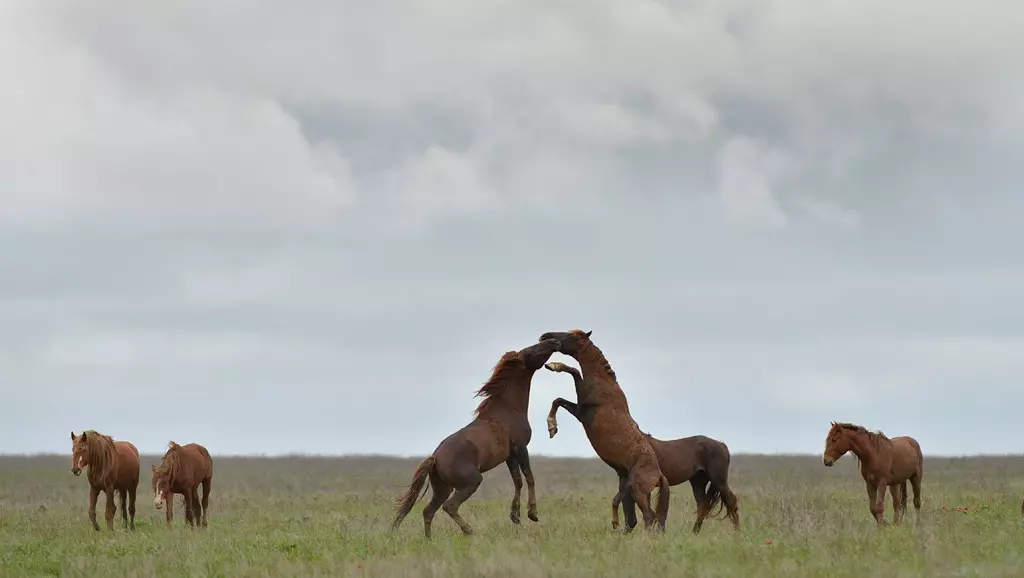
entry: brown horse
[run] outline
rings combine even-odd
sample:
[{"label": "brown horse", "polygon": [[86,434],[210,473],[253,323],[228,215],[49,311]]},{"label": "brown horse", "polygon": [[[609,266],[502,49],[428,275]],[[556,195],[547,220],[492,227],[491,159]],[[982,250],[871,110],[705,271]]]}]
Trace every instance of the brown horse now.
[{"label": "brown horse", "polygon": [[[154,494],[154,505],[159,510],[166,504],[166,521],[169,527],[173,522],[173,494],[183,494],[186,522],[194,528],[197,524],[207,528],[207,518],[213,473],[213,461],[207,449],[200,444],[190,443],[183,446],[171,440],[160,464],[152,466],[152,486]],[[198,489],[201,484],[203,489],[202,501],[199,500]]]},{"label": "brown horse", "polygon": [[122,518],[126,528],[135,529],[134,522],[137,486],[140,478],[140,465],[138,449],[131,443],[126,441],[115,441],[109,436],[101,434],[93,430],[86,430],[78,437],[71,430],[71,439],[73,443],[72,472],[75,476],[79,476],[84,468],[88,468],[87,476],[90,486],[89,518],[95,530],[100,530],[96,517],[96,504],[100,492],[105,492],[106,496],[105,519],[109,530],[113,530],[113,522],[116,510],[114,495],[115,490],[119,492],[121,503]]},{"label": "brown horse", "polygon": [[[738,501],[728,484],[728,473],[731,457],[728,447],[724,442],[700,435],[665,441],[644,433],[654,451],[661,469],[672,487],[689,481],[697,507],[697,516],[692,531],[698,533],[716,505],[722,510],[723,504],[735,529],[739,529]],[[578,389],[582,384],[583,378],[578,370],[559,362],[549,362],[545,366],[549,371],[570,373]],[[556,414],[559,407],[574,405],[558,397],[553,403],[547,419],[549,435],[552,439],[557,432]],[[620,490],[612,500],[612,528],[619,528],[619,505],[626,495]],[[576,419],[581,417],[573,413]]]},{"label": "brown horse", "polygon": [[865,481],[869,500],[869,508],[879,526],[887,525],[884,519],[884,499],[887,485],[892,496],[893,508],[893,522],[899,524],[905,514],[907,506],[907,480],[912,484],[916,519],[920,523],[921,498],[921,482],[923,474],[923,457],[919,443],[914,438],[907,436],[888,438],[881,432],[871,432],[861,426],[849,423],[833,422],[826,438],[823,464],[830,467],[847,452],[853,452],[860,462],[861,475]]},{"label": "brown horse", "polygon": [[477,392],[483,399],[475,411],[476,417],[472,422],[443,440],[430,456],[423,460],[415,470],[410,488],[395,502],[398,511],[391,528],[396,529],[413,507],[428,477],[433,491],[432,498],[423,511],[425,537],[430,538],[433,517],[441,506],[467,536],[472,533],[471,526],[459,515],[459,507],[476,491],[482,480],[482,474],[505,462],[515,485],[510,510],[510,518],[515,525],[520,523],[522,476],[525,476],[528,489],[528,517],[533,521],[538,521],[534,480],[527,447],[532,435],[528,417],[530,389],[533,376],[560,346],[556,340],[546,340],[521,350],[507,352],[497,362],[490,378]]},{"label": "brown horse", "polygon": [[[582,370],[582,379],[576,383],[577,403],[572,403],[560,398],[555,400],[555,404],[564,408],[579,419],[595,451],[602,460],[616,471],[619,477],[619,491],[623,496],[627,533],[637,525],[635,507],[640,506],[647,530],[657,521],[659,530],[664,530],[669,506],[669,482],[659,467],[654,449],[631,416],[626,397],[619,385],[615,373],[601,351],[589,338],[592,333],[576,329],[568,332],[549,332],[542,335],[541,340],[554,339],[560,342],[559,352],[577,360]],[[657,513],[651,508],[649,496],[655,487],[659,488]]]}]

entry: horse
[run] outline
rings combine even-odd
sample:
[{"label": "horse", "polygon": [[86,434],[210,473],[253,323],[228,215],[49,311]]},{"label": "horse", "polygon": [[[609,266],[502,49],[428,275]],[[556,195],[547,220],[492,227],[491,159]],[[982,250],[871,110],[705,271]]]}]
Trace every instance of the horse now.
[{"label": "horse", "polygon": [[848,451],[854,453],[860,463],[860,472],[865,482],[869,499],[869,508],[879,527],[888,525],[884,518],[884,504],[886,485],[891,492],[893,505],[893,523],[900,524],[907,509],[907,481],[912,484],[914,505],[916,512],[916,521],[920,523],[921,503],[921,483],[923,475],[923,457],[919,443],[914,438],[907,436],[889,438],[881,432],[872,432],[859,425],[842,422],[831,422],[831,427],[826,437],[823,464],[829,468]]},{"label": "horse", "polygon": [[114,441],[111,437],[92,430],[84,431],[80,436],[76,436],[72,429],[71,434],[73,456],[71,471],[75,476],[79,476],[84,468],[88,468],[87,476],[90,486],[89,518],[95,530],[100,530],[96,517],[96,504],[100,492],[106,492],[105,514],[108,530],[113,530],[113,522],[116,510],[114,499],[115,490],[120,494],[122,517],[125,527],[134,532],[134,520],[136,509],[136,495],[140,474],[140,463],[138,449],[129,441]]},{"label": "horse", "polygon": [[414,506],[428,478],[434,494],[423,511],[425,537],[430,539],[432,520],[438,509],[442,508],[457,523],[464,535],[472,535],[472,529],[459,513],[460,506],[473,495],[481,483],[483,474],[503,462],[507,465],[515,487],[509,517],[514,524],[520,524],[522,477],[526,479],[528,490],[528,518],[538,522],[535,482],[527,448],[533,434],[527,417],[532,377],[559,347],[557,340],[545,340],[518,351],[510,351],[503,354],[494,367],[490,378],[476,393],[482,400],[474,412],[476,417],[472,422],[447,437],[416,467],[409,489],[394,502],[398,510],[391,529],[396,529]]},{"label": "horse", "polygon": [[[555,339],[560,343],[559,352],[572,357],[579,363],[582,370],[582,379],[576,383],[577,404],[558,397],[553,403],[573,414],[582,424],[594,450],[603,461],[615,470],[619,478],[619,491],[622,495],[626,520],[626,532],[630,532],[637,524],[635,507],[639,506],[643,515],[646,529],[650,530],[656,521],[659,530],[664,531],[669,505],[669,482],[661,470],[654,449],[631,416],[626,397],[619,385],[614,371],[601,351],[590,339],[592,332],[575,329],[566,332],[548,332],[541,335],[540,340]],[[649,496],[655,487],[660,488],[656,512],[651,506]]]},{"label": "horse", "polygon": [[[660,467],[671,487],[689,481],[697,507],[697,517],[692,529],[693,533],[699,533],[706,518],[718,516],[711,513],[717,504],[720,514],[724,506],[735,529],[739,530],[738,500],[728,485],[728,473],[731,457],[728,447],[724,442],[702,435],[691,436],[673,440],[660,440],[644,432],[655,453]],[[579,371],[560,362],[550,362],[544,365],[548,371],[570,373],[578,389],[584,380]],[[553,438],[557,431],[556,411],[569,402],[556,399],[552,404],[547,418],[549,437]],[[620,491],[612,499],[612,527],[616,530],[619,526],[619,505],[626,495]],[[574,413],[573,417],[581,418]]]},{"label": "horse", "polygon": [[[158,511],[166,504],[166,523],[170,528],[173,518],[173,494],[183,494],[186,521],[193,529],[197,524],[206,527],[213,473],[213,460],[205,447],[196,443],[190,443],[182,446],[171,440],[160,464],[152,466],[152,486],[154,494],[154,505]],[[200,484],[203,490],[201,502],[198,493]]]}]

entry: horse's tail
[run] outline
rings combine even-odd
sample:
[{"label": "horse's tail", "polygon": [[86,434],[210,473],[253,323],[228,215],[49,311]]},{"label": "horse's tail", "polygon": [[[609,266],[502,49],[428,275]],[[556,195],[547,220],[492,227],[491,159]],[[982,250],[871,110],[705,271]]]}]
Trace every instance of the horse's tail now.
[{"label": "horse's tail", "polygon": [[656,518],[660,527],[664,529],[666,523],[669,507],[670,489],[670,485],[666,476],[661,472],[659,482],[659,492],[656,510]]},{"label": "horse's tail", "polygon": [[[399,509],[392,525],[392,529],[397,528],[405,517],[409,514],[415,504],[426,492],[425,486],[428,477],[433,470],[435,465],[435,457],[432,455],[424,459],[418,466],[414,472],[411,484],[406,492],[395,501],[395,506]],[[423,494],[419,493],[422,488]]]},{"label": "horse's tail", "polygon": [[[701,457],[702,465],[710,481],[710,487],[707,494],[708,502],[708,517],[715,519],[724,519],[726,513],[722,493],[727,487],[728,471],[731,459],[731,455],[726,444],[717,440],[713,440],[712,444],[705,445]],[[713,511],[716,506],[718,508],[717,512]]]}]

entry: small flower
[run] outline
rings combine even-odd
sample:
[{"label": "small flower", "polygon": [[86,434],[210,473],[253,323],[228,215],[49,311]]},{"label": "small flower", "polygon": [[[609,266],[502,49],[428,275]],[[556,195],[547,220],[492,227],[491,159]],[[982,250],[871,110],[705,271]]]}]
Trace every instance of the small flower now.
[{"label": "small flower", "polygon": [[767,539],[766,541],[765,539],[765,545],[772,545],[772,541],[771,539]]}]

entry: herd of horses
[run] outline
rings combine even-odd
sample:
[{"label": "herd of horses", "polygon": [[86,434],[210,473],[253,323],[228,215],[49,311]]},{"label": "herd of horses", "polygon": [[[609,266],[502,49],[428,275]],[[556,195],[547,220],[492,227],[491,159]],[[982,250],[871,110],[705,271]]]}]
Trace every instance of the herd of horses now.
[{"label": "herd of horses", "polygon": [[[724,511],[737,531],[740,526],[738,499],[727,482],[731,456],[726,443],[701,435],[666,441],[643,432],[630,414],[627,399],[607,358],[591,339],[592,331],[575,330],[543,333],[537,343],[520,350],[506,352],[497,362],[490,378],[476,394],[483,397],[472,422],[444,439],[417,467],[408,490],[396,500],[397,513],[391,528],[397,528],[415,505],[428,480],[434,494],[423,510],[424,534],[430,538],[432,521],[438,509],[443,509],[468,536],[473,530],[458,512],[461,505],[479,488],[483,473],[505,461],[515,486],[509,514],[513,523],[520,524],[522,478],[527,479],[529,519],[538,521],[536,496],[527,447],[532,434],[527,415],[532,377],[541,368],[570,375],[574,379],[576,402],[556,397],[546,420],[550,438],[558,432],[556,413],[563,408],[580,422],[597,456],[616,472],[619,488],[612,500],[612,528],[619,528],[619,505],[623,506],[626,533],[637,526],[636,508],[640,509],[646,529],[664,530],[669,509],[670,487],[689,481],[698,512],[691,531],[699,533],[705,520]],[[908,480],[913,485],[915,510],[920,518],[923,459],[919,443],[911,437],[890,438],[854,424],[833,422],[827,435],[823,463],[828,467],[849,451],[858,457],[868,493],[870,510],[879,526],[884,525],[884,499],[887,486],[892,494],[895,523],[899,523],[906,508]],[[581,369],[548,360],[555,352],[574,358]],[[658,488],[657,506],[652,507],[651,494]]]},{"label": "herd of horses", "polygon": [[[444,439],[415,469],[409,489],[396,500],[397,513],[391,528],[396,530],[425,492],[428,480],[433,495],[423,510],[424,536],[430,537],[433,517],[442,508],[467,536],[473,529],[459,513],[460,506],[476,492],[486,472],[505,462],[515,487],[508,515],[513,523],[520,524],[523,479],[527,486],[527,518],[539,522],[535,484],[528,449],[532,434],[528,416],[531,380],[540,368],[572,376],[576,392],[576,403],[556,397],[546,420],[550,438],[558,434],[557,411],[563,408],[580,422],[597,456],[616,472],[619,487],[612,500],[612,528],[619,529],[619,505],[625,517],[624,532],[631,532],[638,523],[636,509],[640,509],[646,529],[664,531],[669,509],[670,487],[689,481],[698,512],[691,531],[699,533],[705,520],[724,512],[738,532],[740,523],[738,499],[729,486],[730,451],[724,442],[701,435],[663,441],[643,432],[630,414],[627,399],[607,358],[591,339],[592,331],[544,332],[536,344],[503,354],[476,395],[482,397],[472,422]],[[826,436],[823,464],[829,466],[848,452],[857,456],[869,499],[869,509],[879,526],[885,526],[884,507],[886,488],[891,492],[894,523],[900,523],[906,511],[909,481],[918,522],[920,518],[923,457],[919,443],[908,435],[892,438],[851,423],[833,422]],[[135,502],[141,462],[135,445],[89,430],[77,436],[72,432],[72,472],[77,476],[87,467],[90,486],[89,518],[97,531],[96,504],[99,493],[106,492],[106,524],[112,531],[115,514],[114,491],[120,493],[123,524],[134,531]],[[211,455],[199,444],[180,445],[171,440],[160,464],[151,467],[155,508],[165,508],[168,526],[173,519],[172,496],[179,493],[184,497],[186,522],[192,527],[206,527],[213,468]],[[581,369],[548,360],[556,352],[575,358]],[[652,506],[652,490],[658,489],[657,504]]]},{"label": "herd of horses", "polygon": [[[136,496],[140,475],[140,459],[136,445],[124,440],[114,441],[111,436],[87,429],[80,436],[71,431],[72,449],[72,473],[77,477],[85,469],[90,487],[89,518],[95,530],[101,530],[96,517],[97,500],[101,492],[106,494],[105,519],[109,530],[113,530],[116,507],[114,497],[115,492],[119,493],[123,523],[126,528],[135,530]],[[192,442],[182,446],[171,440],[159,465],[152,465],[152,485],[155,506],[158,510],[166,507],[166,524],[171,525],[173,518],[173,494],[181,494],[184,498],[186,520],[189,525],[207,527],[207,514],[213,474],[212,457],[204,446]],[[198,494],[199,485],[203,490],[201,501]]]}]

